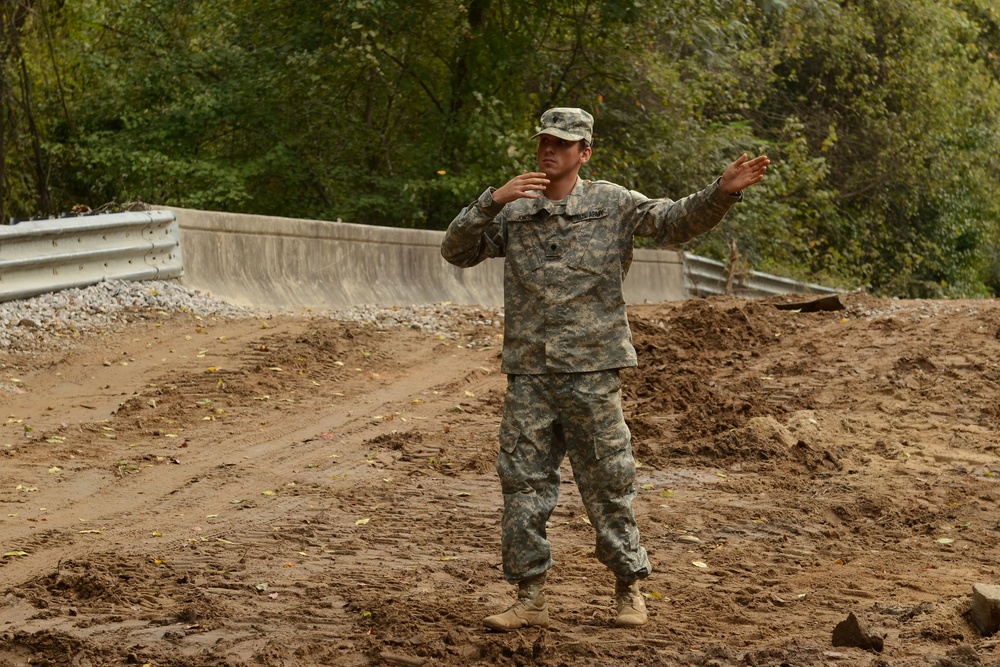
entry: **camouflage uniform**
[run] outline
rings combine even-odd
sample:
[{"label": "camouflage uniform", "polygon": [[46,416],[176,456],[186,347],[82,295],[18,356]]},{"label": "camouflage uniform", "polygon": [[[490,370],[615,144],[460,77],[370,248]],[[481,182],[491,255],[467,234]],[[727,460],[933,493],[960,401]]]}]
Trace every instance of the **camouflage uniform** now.
[{"label": "camouflage uniform", "polygon": [[637,365],[622,287],[631,262],[634,235],[651,237],[660,242],[681,243],[713,228],[742,196],[725,194],[717,182],[681,200],[653,199],[606,181],[579,180],[563,201],[523,198],[504,205],[493,201],[491,187],[451,222],[441,252],[450,263],[467,268],[491,257],[504,257],[505,324],[501,371],[508,374],[497,466],[504,496],[502,547],[505,578],[513,584],[544,572],[552,565],[546,527],[559,493],[561,460],[568,454],[576,482],[597,535],[597,557],[623,581],[646,577],[651,569],[630,505],[634,495],[635,466],[628,429],[622,414],[619,369]]}]

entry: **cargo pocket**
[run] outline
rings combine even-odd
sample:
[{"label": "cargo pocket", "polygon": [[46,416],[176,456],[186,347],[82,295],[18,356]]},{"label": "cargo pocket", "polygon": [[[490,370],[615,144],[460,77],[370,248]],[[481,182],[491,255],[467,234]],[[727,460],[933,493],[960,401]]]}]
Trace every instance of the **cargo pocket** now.
[{"label": "cargo pocket", "polygon": [[604,429],[595,433],[593,444],[597,473],[599,477],[598,486],[611,493],[628,493],[635,479],[636,468],[634,460],[631,454],[631,446],[630,431],[625,423],[621,422]]},{"label": "cargo pocket", "polygon": [[517,426],[506,419],[502,419],[499,432],[499,444],[502,451],[508,454],[513,454],[517,447],[518,442],[521,436],[521,431]]},{"label": "cargo pocket", "polygon": [[499,439],[500,450],[498,454],[495,467],[500,481],[502,493],[509,494],[525,491],[526,484],[523,473],[523,464],[519,463],[518,453],[518,445],[522,435],[521,430],[514,424],[506,419],[502,419],[500,426]]},{"label": "cargo pocket", "polygon": [[595,459],[600,460],[630,448],[630,432],[625,422],[623,421],[595,433],[594,440]]}]

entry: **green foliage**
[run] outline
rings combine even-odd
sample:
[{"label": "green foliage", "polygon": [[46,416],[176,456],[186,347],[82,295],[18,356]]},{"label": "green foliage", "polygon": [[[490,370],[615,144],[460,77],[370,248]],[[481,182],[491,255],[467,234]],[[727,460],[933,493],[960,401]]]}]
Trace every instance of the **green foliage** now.
[{"label": "green foliage", "polygon": [[[786,229],[794,234],[811,228],[810,244],[821,253],[822,265],[801,252],[785,258],[768,250],[768,255],[779,267],[790,260],[820,275],[827,268],[843,278],[882,293],[916,296],[975,296],[987,293],[984,273],[991,239],[997,237],[996,178],[988,166],[997,162],[997,81],[977,57],[979,32],[960,10],[931,0],[910,0],[894,3],[869,1],[849,4],[802,3],[774,13],[766,23],[779,36],[773,43],[776,78],[756,112],[756,126],[780,147],[803,138],[810,154],[822,157],[826,169],[809,209],[823,213],[812,221],[788,222]],[[779,129],[763,111],[796,122]]]},{"label": "green foliage", "polygon": [[725,261],[734,247],[757,270],[902,296],[983,296],[1000,292],[1000,10],[993,0],[610,0],[344,0],[324,4],[305,0],[76,0],[9,0],[0,4],[0,208],[3,216],[55,213],[80,203],[93,206],[134,200],[205,209],[439,229],[484,189],[534,166],[533,129],[542,110],[556,104],[587,107],[596,115],[595,154],[583,175],[616,181],[652,196],[679,198],[706,185],[740,154],[768,153],[773,162],[767,177],[719,227],[684,248]]}]

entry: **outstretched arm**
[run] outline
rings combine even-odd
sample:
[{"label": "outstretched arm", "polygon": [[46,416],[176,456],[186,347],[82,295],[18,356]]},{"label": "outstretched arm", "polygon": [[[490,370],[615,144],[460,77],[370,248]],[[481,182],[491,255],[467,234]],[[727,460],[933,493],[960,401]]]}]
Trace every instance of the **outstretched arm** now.
[{"label": "outstretched arm", "polygon": [[743,155],[727,167],[720,181],[720,188],[728,194],[733,195],[750,186],[762,181],[767,168],[770,163],[769,159],[764,155],[748,160],[748,156],[745,152]]},{"label": "outstretched arm", "polygon": [[632,193],[633,200],[636,204],[637,222],[632,230],[634,235],[651,237],[660,243],[683,243],[711,229],[721,221],[731,207],[742,199],[742,190],[762,181],[770,160],[764,155],[750,159],[744,154],[726,168],[724,174],[707,188],[676,201],[667,199],[651,200],[637,193]]}]

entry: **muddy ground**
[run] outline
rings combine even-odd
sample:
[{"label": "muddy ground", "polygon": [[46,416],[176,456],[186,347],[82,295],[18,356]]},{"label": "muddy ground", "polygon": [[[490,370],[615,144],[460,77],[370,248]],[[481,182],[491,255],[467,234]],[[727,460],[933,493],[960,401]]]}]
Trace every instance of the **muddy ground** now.
[{"label": "muddy ground", "polygon": [[[635,509],[656,572],[643,584],[651,622],[635,631],[611,628],[613,579],[594,557],[593,536],[568,467],[550,530],[556,564],[549,577],[550,628],[495,635],[479,622],[512,602],[513,589],[502,581],[499,552],[500,494],[493,466],[505,377],[499,373],[499,329],[475,325],[475,310],[451,323],[458,337],[292,316],[229,320],[143,313],[123,332],[90,335],[42,354],[0,354],[0,666],[31,665],[198,667],[231,666],[708,665],[1000,666],[998,640],[980,635],[969,614],[973,584],[1000,584],[1000,400],[1000,305],[995,301],[897,301],[842,294],[845,310],[810,312],[777,308],[792,297],[760,301],[718,298],[630,308],[640,367],[623,373],[626,411],[640,468]],[[833,644],[833,629],[853,613],[883,650]]]}]

